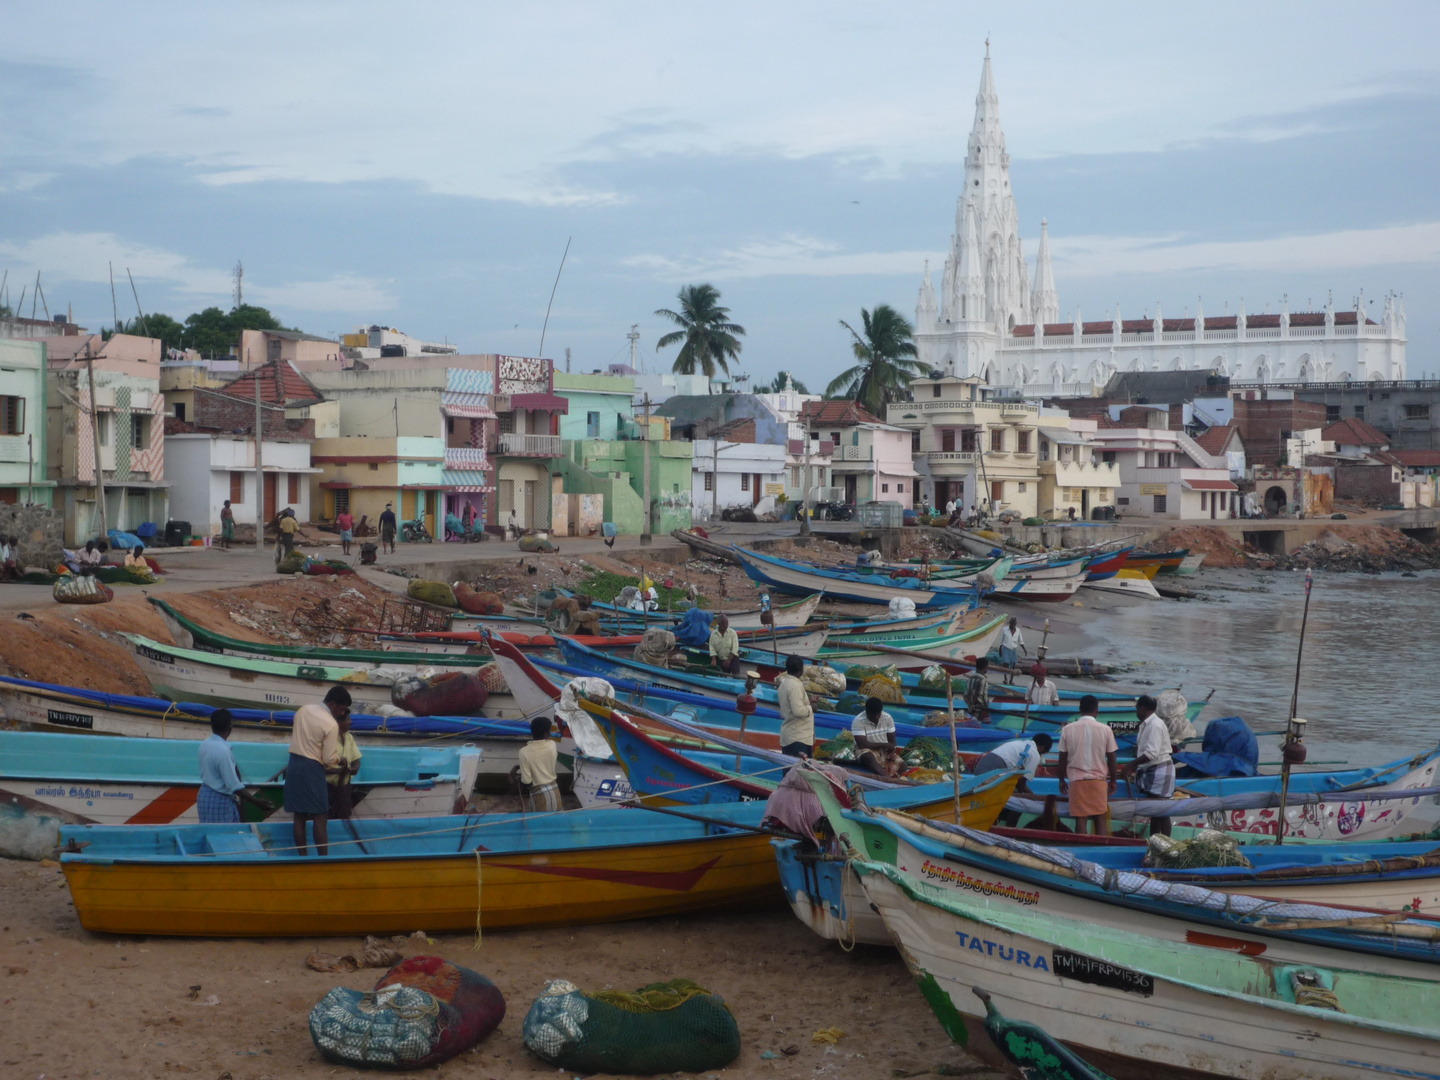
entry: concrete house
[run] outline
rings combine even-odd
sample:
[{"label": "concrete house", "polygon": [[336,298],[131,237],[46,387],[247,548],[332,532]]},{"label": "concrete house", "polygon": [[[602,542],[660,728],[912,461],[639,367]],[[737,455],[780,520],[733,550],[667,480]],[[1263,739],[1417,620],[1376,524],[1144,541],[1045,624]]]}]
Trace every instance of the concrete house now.
[{"label": "concrete house", "polygon": [[51,506],[55,480],[48,476],[46,423],[47,409],[47,378],[45,345],[37,342],[0,339],[0,504]]},{"label": "concrete house", "polygon": [[1184,431],[1169,428],[1169,407],[1136,405],[1115,409],[1119,416],[1100,421],[1093,438],[1104,462],[1117,464],[1120,483],[1116,496],[1116,510],[1120,516],[1187,520],[1228,518],[1237,509],[1238,487],[1231,478],[1228,458],[1210,454]]}]

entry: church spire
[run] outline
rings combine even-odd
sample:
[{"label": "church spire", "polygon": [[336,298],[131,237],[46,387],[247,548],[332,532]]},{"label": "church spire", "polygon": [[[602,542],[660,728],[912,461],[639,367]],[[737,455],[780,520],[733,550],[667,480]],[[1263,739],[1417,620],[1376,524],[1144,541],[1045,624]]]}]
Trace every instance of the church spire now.
[{"label": "church spire", "polygon": [[957,301],[954,306],[960,321],[981,321],[986,318],[984,272],[977,230],[977,213],[975,205],[967,200],[962,207],[963,221],[960,246],[960,255],[955,282]]},{"label": "church spire", "polygon": [[1034,322],[1041,325],[1058,321],[1059,309],[1057,292],[1055,286],[1048,237],[1048,220],[1042,218],[1042,229],[1037,258],[1036,276],[1030,300]]},{"label": "church spire", "polygon": [[933,332],[936,326],[937,318],[937,305],[929,268],[928,258],[925,262],[924,278],[919,293],[916,312],[916,327],[918,332]]}]

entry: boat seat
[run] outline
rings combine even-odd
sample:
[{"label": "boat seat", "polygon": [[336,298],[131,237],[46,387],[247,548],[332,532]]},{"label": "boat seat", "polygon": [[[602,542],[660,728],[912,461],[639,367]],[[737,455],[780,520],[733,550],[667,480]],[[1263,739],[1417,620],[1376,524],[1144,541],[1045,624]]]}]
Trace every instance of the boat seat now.
[{"label": "boat seat", "polygon": [[268,854],[257,836],[252,832],[241,833],[212,833],[205,837],[204,850],[211,854],[231,856],[240,855],[264,856]]}]

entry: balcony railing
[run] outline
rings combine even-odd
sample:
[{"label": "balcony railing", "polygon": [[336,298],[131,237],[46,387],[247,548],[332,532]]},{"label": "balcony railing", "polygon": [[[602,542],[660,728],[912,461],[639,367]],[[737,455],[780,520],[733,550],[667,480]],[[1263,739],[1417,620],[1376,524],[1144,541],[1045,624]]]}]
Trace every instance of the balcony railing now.
[{"label": "balcony railing", "polygon": [[452,470],[482,470],[488,468],[487,454],[484,448],[474,447],[446,447],[444,468]]},{"label": "balcony railing", "polygon": [[499,433],[499,453],[503,455],[518,456],[557,457],[562,454],[562,441],[559,436],[506,433]]},{"label": "balcony railing", "polygon": [[978,453],[971,451],[932,451],[927,454],[927,460],[930,465],[943,464],[953,464],[972,465],[976,463],[979,457]]},{"label": "balcony railing", "polygon": [[833,461],[868,461],[873,459],[873,448],[869,446],[846,445],[836,447],[833,456]]}]

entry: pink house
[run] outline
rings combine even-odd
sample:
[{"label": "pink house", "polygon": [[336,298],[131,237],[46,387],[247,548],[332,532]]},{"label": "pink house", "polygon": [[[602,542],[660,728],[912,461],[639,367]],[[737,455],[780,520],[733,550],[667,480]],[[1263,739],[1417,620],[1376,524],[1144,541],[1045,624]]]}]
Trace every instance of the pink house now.
[{"label": "pink house", "polygon": [[831,468],[834,486],[843,489],[843,500],[853,505],[869,501],[895,501],[907,508],[913,507],[916,472],[913,466],[911,432],[885,423],[855,402],[837,401],[812,401],[805,403],[799,419],[812,436],[834,444]]}]

